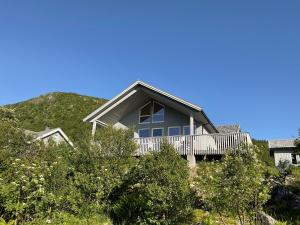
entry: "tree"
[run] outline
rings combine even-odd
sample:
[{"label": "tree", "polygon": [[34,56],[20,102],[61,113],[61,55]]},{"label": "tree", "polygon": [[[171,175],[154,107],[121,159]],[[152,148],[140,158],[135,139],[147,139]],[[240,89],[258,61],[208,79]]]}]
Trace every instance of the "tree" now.
[{"label": "tree", "polygon": [[10,109],[4,107],[0,107],[0,150],[3,154],[5,150],[5,153],[20,153],[20,149],[28,146],[29,137],[26,136],[23,131],[19,126],[19,122],[16,117],[14,111]]},{"label": "tree", "polygon": [[192,210],[192,201],[188,178],[189,172],[186,161],[181,158],[176,152],[174,148],[168,144],[164,143],[161,147],[160,151],[149,154],[142,157],[139,162],[126,177],[122,186],[116,189],[111,196],[112,201],[111,216],[116,224],[178,224],[186,221]]},{"label": "tree", "polygon": [[198,194],[207,206],[216,211],[220,216],[227,215],[233,216],[238,218],[240,224],[245,224],[250,221],[256,222],[258,214],[262,209],[263,204],[269,199],[269,188],[268,183],[264,178],[263,172],[264,170],[262,163],[257,158],[257,149],[252,146],[243,146],[238,149],[227,151],[221,163],[213,163],[210,165],[200,166],[198,170],[199,175],[196,181],[196,185]]},{"label": "tree", "polygon": [[77,188],[82,194],[85,202],[95,204],[92,208],[101,208],[108,204],[108,197],[113,189],[121,184],[123,178],[130,170],[135,163],[134,154],[137,148],[135,143],[132,138],[133,136],[132,130],[114,129],[111,125],[110,127],[99,129],[97,132],[93,142],[87,143],[85,147],[75,150],[74,159],[72,163],[74,165],[75,177],[75,184]]}]

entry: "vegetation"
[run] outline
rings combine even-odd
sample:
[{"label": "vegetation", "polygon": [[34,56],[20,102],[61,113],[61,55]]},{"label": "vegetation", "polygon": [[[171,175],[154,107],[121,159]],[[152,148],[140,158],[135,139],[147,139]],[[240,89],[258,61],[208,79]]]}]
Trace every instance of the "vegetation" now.
[{"label": "vegetation", "polygon": [[[245,146],[237,151],[229,150],[220,161],[203,161],[198,166],[198,173],[192,178],[186,163],[175,151],[173,147],[165,143],[160,150],[138,158],[134,157],[136,145],[132,140],[132,130],[116,130],[111,127],[97,130],[93,143],[91,141],[89,125],[82,122],[82,118],[106,101],[74,94],[52,93],[29,101],[13,105],[6,108],[0,107],[0,224],[152,224],[172,224],[191,225],[200,222],[204,224],[236,224],[237,220],[241,224],[258,223],[258,216],[261,211],[265,211],[277,219],[279,224],[299,224],[299,203],[296,199],[300,197],[300,169],[284,165],[278,169],[274,165],[266,141],[254,140],[254,146]],[[74,149],[67,145],[56,145],[51,142],[46,146],[41,142],[32,142],[32,138],[24,133],[23,128],[38,131],[43,130],[45,126],[62,128],[77,145]]]},{"label": "vegetation", "polygon": [[70,93],[53,92],[24,102],[6,106],[11,109],[14,109],[16,118],[19,120],[19,124],[22,128],[34,131],[41,131],[48,127],[53,128],[60,127],[69,137],[75,143],[84,138],[91,133],[89,124],[83,122],[82,119],[97,108],[101,106],[107,100]]},{"label": "vegetation", "polygon": [[[98,131],[93,142],[84,142],[74,149],[67,145],[56,145],[52,143],[45,145],[41,142],[32,142],[30,138],[23,133],[19,123],[12,109],[0,108],[0,137],[4,137],[0,143],[0,212],[2,223],[27,224],[110,224],[109,215],[116,224],[120,221],[131,221],[126,224],[180,224],[187,221],[192,212],[192,206],[191,193],[188,180],[188,169],[186,163],[175,151],[171,146],[165,145],[160,153],[153,153],[138,159],[133,157],[137,146],[132,140],[132,130],[116,130],[110,127]],[[132,212],[130,219],[124,212],[128,210]],[[139,206],[139,214],[134,213],[135,206]]]},{"label": "vegetation", "polygon": [[115,224],[181,224],[187,221],[192,213],[192,201],[190,188],[188,179],[189,173],[186,161],[179,156],[173,147],[166,143],[161,146],[160,152],[153,152],[141,158],[138,164],[132,170],[124,180],[123,185],[112,194],[112,202],[111,215]]},{"label": "vegetation", "polygon": [[222,163],[211,163],[215,166],[200,165],[198,172],[200,173],[196,183],[196,187],[199,196],[207,206],[208,208],[212,209],[219,214],[224,225],[225,223],[222,218],[225,216],[231,216],[238,219],[241,224],[249,224],[257,221],[259,213],[261,212],[263,204],[269,199],[269,186],[267,181],[264,176],[264,168],[262,163],[258,160],[256,151],[259,150],[251,146],[244,146],[234,151],[228,151],[222,160]]}]

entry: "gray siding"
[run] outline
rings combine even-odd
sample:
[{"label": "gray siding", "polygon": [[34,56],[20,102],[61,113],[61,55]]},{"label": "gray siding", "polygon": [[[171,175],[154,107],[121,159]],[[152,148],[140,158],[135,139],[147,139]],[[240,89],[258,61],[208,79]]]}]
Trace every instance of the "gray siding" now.
[{"label": "gray siding", "polygon": [[[183,132],[183,126],[189,126],[190,122],[190,117],[174,109],[167,106],[165,106],[165,121],[163,122],[153,123],[143,124],[139,124],[139,108],[136,109],[131,112],[122,118],[121,120],[114,124],[115,127],[122,128],[134,128],[135,132],[135,137],[138,137],[138,130],[141,129],[146,128],[150,128],[152,134],[152,129],[155,128],[163,128],[164,132],[164,136],[168,136],[168,127],[170,127],[179,126],[181,131],[180,133],[182,136]],[[199,122],[195,121],[196,129],[195,133],[197,134],[208,133],[201,125]]]}]

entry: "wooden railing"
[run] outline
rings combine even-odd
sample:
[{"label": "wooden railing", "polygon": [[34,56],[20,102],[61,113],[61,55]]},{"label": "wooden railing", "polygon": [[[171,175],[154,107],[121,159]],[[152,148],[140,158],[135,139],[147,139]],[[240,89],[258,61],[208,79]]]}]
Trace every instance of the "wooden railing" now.
[{"label": "wooden railing", "polygon": [[242,144],[248,144],[252,143],[249,133],[237,133],[221,134],[217,133],[215,134],[194,135],[174,136],[157,137],[137,138],[135,140],[139,146],[137,155],[142,155],[150,151],[158,151],[161,144],[164,140],[173,145],[177,151],[181,155],[219,155],[224,154],[225,149],[233,149],[237,147]]}]

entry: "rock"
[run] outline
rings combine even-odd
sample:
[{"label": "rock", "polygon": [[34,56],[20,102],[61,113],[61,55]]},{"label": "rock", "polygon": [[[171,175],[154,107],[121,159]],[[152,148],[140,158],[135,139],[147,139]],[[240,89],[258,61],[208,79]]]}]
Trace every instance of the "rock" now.
[{"label": "rock", "polygon": [[267,214],[263,212],[260,212],[258,216],[258,218],[261,224],[264,225],[275,225],[277,221],[274,218]]}]

